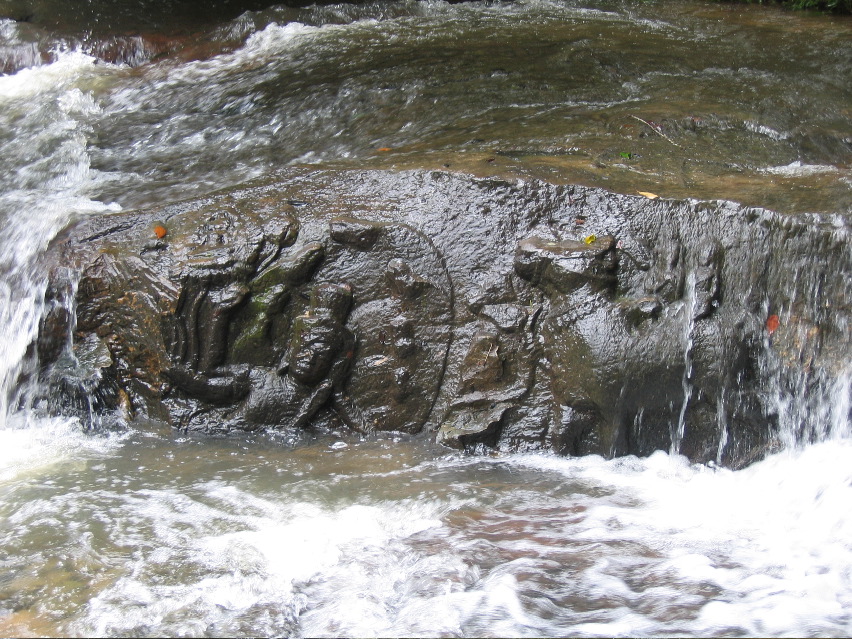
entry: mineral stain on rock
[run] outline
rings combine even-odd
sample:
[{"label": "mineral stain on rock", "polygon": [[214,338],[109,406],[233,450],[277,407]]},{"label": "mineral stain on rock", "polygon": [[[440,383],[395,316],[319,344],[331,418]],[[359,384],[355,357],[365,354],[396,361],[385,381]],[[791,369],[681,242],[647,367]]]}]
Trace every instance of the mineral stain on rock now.
[{"label": "mineral stain on rock", "polygon": [[[533,181],[511,182],[438,172],[292,170],[276,182],[246,186],[159,209],[83,220],[69,227],[51,247],[53,268],[41,329],[33,355],[44,392],[67,400],[52,403],[53,412],[79,412],[80,393],[69,380],[87,377],[83,386],[100,399],[87,408],[104,415],[126,405],[137,416],[167,421],[176,428],[207,432],[306,427],[329,421],[364,433],[377,430],[428,434],[455,448],[552,449],[564,454],[643,454],[675,448],[695,460],[741,465],[772,444],[772,406],[767,403],[758,369],[767,348],[786,352],[785,333],[763,321],[773,290],[796,285],[796,269],[810,269],[804,260],[779,270],[762,258],[783,242],[789,255],[807,255],[810,243],[845,256],[831,229],[732,204],[664,201]],[[153,224],[168,228],[168,241],[151,248]],[[831,367],[830,353],[809,362],[814,367]],[[82,352],[98,353],[83,364]]]}]

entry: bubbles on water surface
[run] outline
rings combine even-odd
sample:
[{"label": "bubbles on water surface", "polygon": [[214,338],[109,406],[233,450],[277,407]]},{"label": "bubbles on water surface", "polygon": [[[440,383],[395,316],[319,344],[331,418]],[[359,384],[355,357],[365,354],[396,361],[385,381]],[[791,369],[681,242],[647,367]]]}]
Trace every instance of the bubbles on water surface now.
[{"label": "bubbles on water surface", "polygon": [[[740,472],[694,465],[661,452],[646,459],[558,458],[544,454],[474,458],[437,452],[416,441],[395,443],[392,447],[352,441],[344,452],[321,441],[287,451],[225,440],[219,445],[136,433],[104,448],[58,455],[38,472],[3,476],[3,516],[10,526],[2,538],[14,573],[29,563],[42,566],[35,577],[4,584],[2,592],[19,606],[56,620],[56,632],[87,636],[138,635],[442,636],[763,635],[844,635],[852,631],[852,535],[847,505],[852,494],[852,445],[845,439],[773,456]],[[77,437],[60,433],[53,441]]]}]

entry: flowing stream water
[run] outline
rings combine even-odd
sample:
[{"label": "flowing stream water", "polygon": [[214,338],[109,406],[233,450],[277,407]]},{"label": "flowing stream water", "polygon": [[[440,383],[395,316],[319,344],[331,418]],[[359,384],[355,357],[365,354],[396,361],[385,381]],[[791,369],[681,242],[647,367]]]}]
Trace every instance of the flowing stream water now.
[{"label": "flowing stream water", "polygon": [[[832,222],[847,239],[852,199],[852,23],[848,18],[789,13],[775,8],[692,2],[524,0],[457,4],[404,0],[298,9],[278,7],[199,21],[177,14],[174,21],[97,28],[60,12],[0,18],[0,272],[0,635],[23,636],[556,636],[673,635],[686,636],[852,636],[852,458],[849,351],[815,403],[787,381],[775,389],[781,421],[787,448],[741,471],[691,464],[674,451],[612,460],[501,453],[478,457],[452,453],[421,437],[295,432],[215,438],[192,437],[149,422],[91,434],[73,420],[39,417],[27,407],[18,385],[42,309],[46,276],[38,258],[58,231],[74,218],[178,201],[296,165],[435,169],[593,185],[629,193],[646,190],[666,197],[721,198]],[[828,262],[816,269],[827,277],[850,277]],[[691,337],[686,326],[684,360],[689,364]],[[121,2],[103,8],[123,17]],[[691,383],[684,377],[685,410]]]}]

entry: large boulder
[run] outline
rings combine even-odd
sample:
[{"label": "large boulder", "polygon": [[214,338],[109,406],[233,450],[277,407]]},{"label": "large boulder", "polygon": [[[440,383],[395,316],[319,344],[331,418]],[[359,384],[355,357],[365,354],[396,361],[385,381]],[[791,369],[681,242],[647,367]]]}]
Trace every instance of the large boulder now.
[{"label": "large boulder", "polygon": [[[106,386],[97,409],[103,412],[121,405],[135,415],[165,420],[179,428],[210,432],[301,427],[335,423],[360,431],[433,432],[440,442],[457,448],[554,449],[563,454],[648,454],[657,449],[680,451],[695,460],[742,465],[775,444],[787,414],[779,416],[778,387],[825,386],[842,371],[851,338],[831,307],[848,314],[850,260],[845,221],[805,216],[790,218],[725,202],[673,202],[582,187],[481,179],[441,172],[317,171],[294,169],[277,180],[153,210],[82,219],[70,227],[51,246],[52,276],[42,333],[34,351],[47,397],[64,397],[73,361],[96,361]],[[832,261],[837,278],[820,276],[819,260]],[[66,309],[55,301],[72,288],[76,304]],[[819,280],[821,301],[811,304],[809,287]],[[71,401],[48,403],[58,412]]]}]

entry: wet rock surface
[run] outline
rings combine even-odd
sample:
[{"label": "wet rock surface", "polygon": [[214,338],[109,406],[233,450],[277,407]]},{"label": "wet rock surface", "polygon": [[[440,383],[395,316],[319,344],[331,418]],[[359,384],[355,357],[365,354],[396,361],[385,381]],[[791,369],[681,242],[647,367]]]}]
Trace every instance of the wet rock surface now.
[{"label": "wet rock surface", "polygon": [[[848,267],[847,226],[844,220],[802,216],[792,218],[728,203],[653,200],[582,187],[476,178],[444,172],[328,171],[293,169],[277,179],[158,209],[82,220],[65,231],[50,249],[54,268],[36,353],[39,376],[55,396],[74,398],[66,382],[84,368],[73,352],[86,350],[103,380],[102,401],[93,410],[127,409],[137,416],[166,420],[177,428],[208,432],[340,425],[359,431],[423,432],[455,448],[552,449],[564,454],[648,454],[657,449],[678,450],[694,460],[743,465],[773,446],[779,409],[766,392],[768,376],[815,385],[834,364],[828,343],[849,342],[848,332],[824,310],[803,304],[816,277],[827,304],[846,299],[847,276],[827,280],[807,257],[813,246]],[[767,330],[766,316],[782,313],[782,328]]]}]

